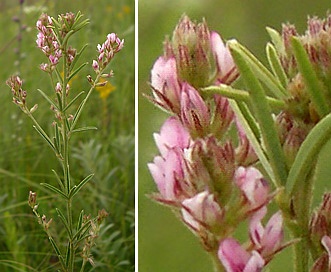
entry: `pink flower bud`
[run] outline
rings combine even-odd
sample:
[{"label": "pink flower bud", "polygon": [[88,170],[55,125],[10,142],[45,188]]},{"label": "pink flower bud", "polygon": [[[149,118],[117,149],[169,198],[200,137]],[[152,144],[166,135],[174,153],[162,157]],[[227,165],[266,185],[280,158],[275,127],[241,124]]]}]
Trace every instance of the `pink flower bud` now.
[{"label": "pink flower bud", "polygon": [[94,70],[95,71],[97,72],[99,69],[99,65],[97,61],[95,60],[93,60],[92,67]]},{"label": "pink flower bud", "polygon": [[174,117],[169,117],[162,126],[159,134],[155,133],[154,136],[155,141],[158,148],[162,156],[164,156],[167,154],[168,150],[176,147],[182,149],[186,148],[189,146],[190,140],[190,136],[188,132],[182,125],[179,121],[179,120]]},{"label": "pink flower bud", "polygon": [[149,169],[157,186],[160,195],[156,197],[157,200],[164,203],[175,205],[179,205],[179,202],[183,200],[185,192],[183,188],[184,184],[182,184],[184,174],[183,170],[184,164],[182,153],[176,149],[170,149],[164,157],[159,156],[155,157],[153,163],[149,163],[148,166]]},{"label": "pink flower bud", "polygon": [[247,202],[248,208],[250,211],[260,208],[268,203],[269,199],[268,195],[269,191],[269,187],[267,183],[260,172],[260,171],[253,167],[243,168],[245,167],[239,167],[235,173],[235,182],[242,192]]},{"label": "pink flower bud", "polygon": [[62,87],[60,83],[58,82],[55,87],[56,94],[57,93],[61,93],[62,91]]},{"label": "pink flower bud", "polygon": [[[264,257],[269,259],[282,248],[282,242],[284,234],[283,231],[283,220],[281,212],[276,212],[270,219],[264,228],[261,222],[261,215],[257,213],[252,218],[250,222],[250,237],[255,249]],[[262,215],[264,217],[264,210]]]},{"label": "pink flower bud", "polygon": [[238,271],[247,272],[261,272],[265,264],[265,262],[261,256],[258,252],[254,251],[253,250],[251,254],[241,247],[241,246],[235,239],[229,238],[222,241],[219,248],[218,256],[224,267],[227,272],[240,272]]},{"label": "pink flower bud", "polygon": [[214,196],[208,192],[204,191],[189,199],[185,199],[182,203],[182,216],[185,223],[192,229],[197,232],[202,229],[202,230],[206,228],[212,231],[216,231],[222,221],[223,217],[223,211],[215,200]]},{"label": "pink flower bud", "polygon": [[181,96],[181,109],[180,118],[184,125],[190,132],[193,137],[202,137],[209,134],[210,124],[210,114],[209,109],[197,90],[192,87],[186,83],[183,83],[182,87]]},{"label": "pink flower bud", "polygon": [[210,41],[212,50],[216,59],[217,69],[216,85],[222,83],[226,84],[230,84],[237,78],[239,74],[232,57],[229,48],[225,46],[219,34],[213,31],[212,31],[210,35]]},{"label": "pink flower bud", "polygon": [[167,59],[163,57],[159,57],[156,61],[151,71],[151,84],[153,92],[154,99],[152,101],[157,105],[168,111],[175,112],[173,113],[179,114],[180,110],[180,96],[181,88],[177,78],[177,73],[176,62],[174,58]]}]

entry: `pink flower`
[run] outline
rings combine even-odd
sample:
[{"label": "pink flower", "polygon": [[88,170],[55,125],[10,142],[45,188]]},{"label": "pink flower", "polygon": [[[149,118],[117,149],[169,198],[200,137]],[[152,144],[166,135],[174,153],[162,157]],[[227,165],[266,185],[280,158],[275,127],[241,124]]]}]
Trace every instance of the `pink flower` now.
[{"label": "pink flower", "polygon": [[230,52],[228,47],[224,45],[224,44],[220,36],[217,32],[212,31],[210,34],[210,39],[211,47],[215,57],[217,66],[217,71],[218,71],[215,84],[219,84],[222,83],[227,84],[231,84],[238,76],[238,70],[237,70]]},{"label": "pink flower", "polygon": [[185,82],[182,86],[181,99],[181,111],[180,116],[181,120],[185,126],[190,131],[191,135],[196,136],[202,137],[209,133],[210,118],[210,114],[209,109],[205,102],[200,95],[198,91]]},{"label": "pink flower", "polygon": [[181,148],[179,149],[184,149],[188,147],[190,142],[190,136],[187,130],[186,130],[178,119],[174,117],[169,117],[162,126],[159,134],[155,133],[154,134],[154,138],[157,146],[162,156],[166,155],[169,149],[176,147]]},{"label": "pink flower", "polygon": [[174,113],[179,114],[180,110],[180,96],[181,88],[177,76],[176,60],[173,58],[159,57],[156,61],[151,71],[151,85],[153,92],[154,99],[152,101],[163,109]]},{"label": "pink flower", "polygon": [[215,200],[214,196],[207,191],[205,191],[200,193],[189,199],[185,199],[182,203],[182,216],[185,223],[192,229],[197,232],[202,229],[203,231],[206,227],[208,230],[212,230],[218,227],[222,221],[223,217],[223,211]]},{"label": "pink flower", "polygon": [[219,248],[218,256],[224,267],[227,272],[260,272],[265,265],[265,261],[257,251],[253,251],[250,253],[243,249],[239,243],[235,239],[229,238],[222,241]]},{"label": "pink flower", "polygon": [[253,211],[262,207],[268,203],[269,199],[268,195],[269,191],[269,187],[266,181],[263,177],[259,170],[253,167],[243,168],[245,167],[240,167],[236,170],[234,179],[237,185],[242,192],[247,202],[249,210]]},{"label": "pink flower", "polygon": [[276,213],[270,218],[268,222],[264,228],[261,222],[262,217],[266,214],[263,210],[261,213],[257,212],[252,218],[250,222],[250,237],[255,249],[267,260],[270,259],[276,253],[283,248],[282,244],[283,236],[284,236],[283,229],[283,219],[280,211]]},{"label": "pink flower", "polygon": [[157,200],[164,203],[176,205],[179,202],[186,198],[185,191],[185,183],[183,183],[184,171],[183,172],[184,163],[182,153],[179,149],[169,149],[164,157],[159,156],[155,157],[153,163],[149,163],[148,167],[153,178],[157,186],[160,195],[155,197]]}]

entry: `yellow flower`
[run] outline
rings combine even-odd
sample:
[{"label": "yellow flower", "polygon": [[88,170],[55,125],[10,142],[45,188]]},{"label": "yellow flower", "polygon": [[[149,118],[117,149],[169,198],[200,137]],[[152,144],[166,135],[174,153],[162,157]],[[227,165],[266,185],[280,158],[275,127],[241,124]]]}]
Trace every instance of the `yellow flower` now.
[{"label": "yellow flower", "polygon": [[107,82],[104,86],[98,87],[96,87],[96,89],[99,93],[99,97],[103,100],[107,100],[106,99],[109,95],[112,92],[117,88],[111,84],[111,83],[104,78],[100,78],[99,83],[105,82],[107,81]]},{"label": "yellow flower", "polygon": [[125,14],[129,14],[131,11],[131,7],[127,5],[124,5],[122,8],[122,9]]}]

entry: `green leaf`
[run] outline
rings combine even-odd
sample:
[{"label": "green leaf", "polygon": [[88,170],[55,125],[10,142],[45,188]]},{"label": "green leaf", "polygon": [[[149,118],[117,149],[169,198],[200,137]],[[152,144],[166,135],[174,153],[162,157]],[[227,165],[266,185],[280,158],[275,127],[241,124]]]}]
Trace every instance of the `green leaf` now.
[{"label": "green leaf", "polygon": [[[247,103],[250,101],[249,92],[233,88],[230,86],[225,84],[221,84],[217,86],[210,86],[202,89],[202,91],[206,92],[207,94],[211,93],[212,94],[220,94],[228,98],[233,99],[237,101],[241,101]],[[272,97],[267,96],[267,100],[270,106],[271,107],[276,110],[283,110],[285,107],[285,102],[281,100],[276,99]]]},{"label": "green leaf", "polygon": [[286,88],[288,83],[288,79],[286,74],[282,66],[279,58],[275,48],[272,44],[268,43],[266,49],[267,57],[272,70],[274,75],[275,75],[284,88]]},{"label": "green leaf", "polygon": [[53,143],[52,142],[49,138],[48,136],[39,126],[35,125],[33,127],[40,135],[48,144],[56,153],[56,150]]},{"label": "green leaf", "polygon": [[57,109],[59,110],[59,109],[55,102],[45,93],[40,89],[37,89],[38,92],[52,105]]},{"label": "green leaf", "polygon": [[76,52],[76,55],[73,61],[74,62],[72,62],[70,67],[73,69],[75,66],[77,62],[80,58],[84,50],[87,48],[88,44],[85,44],[77,54]]},{"label": "green leaf", "polygon": [[59,259],[62,267],[64,270],[66,266],[65,267],[65,263],[62,255],[61,252],[56,243],[52,237],[49,237],[49,240],[51,244]]},{"label": "green leaf", "polygon": [[83,209],[80,213],[79,217],[78,218],[76,230],[78,233],[78,231],[82,226],[83,218],[84,214],[84,210]]},{"label": "green leaf", "polygon": [[266,29],[272,41],[272,42],[276,48],[276,50],[280,53],[284,52],[285,50],[285,49],[284,45],[283,40],[279,32],[272,28],[268,27]]},{"label": "green leaf", "polygon": [[95,127],[81,127],[83,128],[79,128],[71,131],[71,133],[82,132],[92,130],[97,130],[97,128]]},{"label": "green leaf", "polygon": [[[274,173],[270,164],[260,143],[260,141],[256,134],[258,134],[253,132],[253,129],[255,130],[259,128],[253,128],[251,127],[248,120],[252,117],[247,117],[240,108],[237,102],[233,100],[229,100],[231,107],[235,113],[238,120],[242,126],[250,143],[251,144],[263,167],[273,183],[275,180]],[[277,186],[277,184],[274,185]]]},{"label": "green leaf", "polygon": [[66,218],[62,212],[62,211],[57,208],[56,209],[56,210],[61,221],[66,229],[67,232],[70,238],[72,238],[72,231],[70,229],[68,222]]},{"label": "green leaf", "polygon": [[250,91],[251,104],[252,104],[257,121],[260,126],[266,153],[272,167],[275,177],[275,183],[278,187],[285,184],[287,177],[287,167],[285,162],[285,158],[278,136],[276,129],[266,97],[265,93],[258,79],[254,69],[251,68],[252,63],[247,60],[247,54],[237,42],[231,41],[229,45],[233,57],[242,77]]},{"label": "green leaf", "polygon": [[80,70],[88,64],[88,62],[84,62],[86,63],[81,64],[75,71],[71,73],[68,79],[69,82]]},{"label": "green leaf", "polygon": [[61,141],[60,135],[58,127],[58,125],[56,122],[54,128],[55,129],[55,133],[54,142],[55,147],[58,152],[59,155],[61,155],[60,143]]},{"label": "green leaf", "polygon": [[316,110],[320,117],[324,117],[326,115],[330,112],[327,102],[327,98],[325,94],[325,90],[314,69],[311,63],[304,47],[299,39],[293,36],[292,41],[292,47],[298,66],[298,68],[305,81],[309,95],[313,103],[316,108]]},{"label": "green leaf", "polygon": [[286,98],[287,94],[286,90],[272,73],[247,49],[236,41],[234,40],[230,40],[232,41],[228,41],[228,44],[237,47],[237,48],[247,64],[255,75],[268,89],[275,97],[279,99],[283,99]]},{"label": "green leaf", "polygon": [[69,195],[69,199],[76,195],[88,181],[90,181],[94,175],[95,174],[91,174],[89,175],[81,181],[78,185],[73,187],[70,191]]},{"label": "green leaf", "polygon": [[286,185],[286,192],[293,194],[293,188],[299,188],[296,186],[300,186],[300,183],[306,182],[306,178],[310,171],[320,152],[323,147],[331,138],[331,114],[329,114],[321,120],[312,130],[308,135],[302,144],[297,154],[289,173]]},{"label": "green leaf", "polygon": [[70,264],[71,254],[71,245],[69,241],[67,245],[66,258],[66,266],[69,267],[70,267],[69,262]]},{"label": "green leaf", "polygon": [[91,227],[90,221],[86,222],[85,223],[85,224],[80,227],[75,234],[73,238],[73,240],[77,239],[77,243],[81,240],[83,236],[85,236],[87,232],[88,232]]},{"label": "green leaf", "polygon": [[64,112],[72,105],[73,105],[74,102],[83,94],[84,94],[84,91],[81,92],[73,98],[63,110]]},{"label": "green leaf", "polygon": [[52,171],[54,174],[58,183],[62,190],[63,192],[65,189],[63,183],[61,179],[57,173],[53,168]]},{"label": "green leaf", "polygon": [[42,183],[39,185],[41,185],[53,192],[57,194],[58,195],[62,196],[63,198],[68,199],[67,195],[57,188],[47,183]]}]

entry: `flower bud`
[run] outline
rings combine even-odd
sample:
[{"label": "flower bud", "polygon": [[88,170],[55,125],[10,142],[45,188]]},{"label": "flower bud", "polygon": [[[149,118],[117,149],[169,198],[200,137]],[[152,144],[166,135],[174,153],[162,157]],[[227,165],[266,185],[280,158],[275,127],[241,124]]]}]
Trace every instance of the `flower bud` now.
[{"label": "flower bud", "polygon": [[182,81],[186,81],[191,85],[196,88],[208,86],[213,78],[216,74],[216,62],[211,47],[209,30],[205,21],[198,24],[193,23],[185,14],[180,20],[174,31],[172,41],[172,48],[175,55],[179,77]]},{"label": "flower bud", "polygon": [[262,257],[257,251],[253,251],[250,253],[245,250],[236,240],[231,238],[228,238],[223,240],[220,244],[218,252],[218,256],[224,267],[226,271],[232,272],[239,271],[260,272],[265,265],[265,261]]},{"label": "flower bud", "polygon": [[214,196],[205,191],[198,194],[191,198],[185,199],[182,203],[182,217],[185,223],[194,231],[198,233],[202,230],[206,229],[212,232],[219,230],[219,225],[221,224],[223,217],[223,211],[219,205],[215,200]]}]

